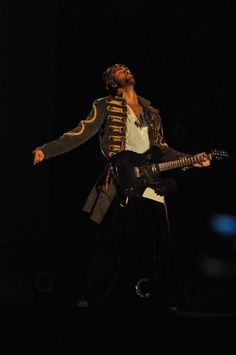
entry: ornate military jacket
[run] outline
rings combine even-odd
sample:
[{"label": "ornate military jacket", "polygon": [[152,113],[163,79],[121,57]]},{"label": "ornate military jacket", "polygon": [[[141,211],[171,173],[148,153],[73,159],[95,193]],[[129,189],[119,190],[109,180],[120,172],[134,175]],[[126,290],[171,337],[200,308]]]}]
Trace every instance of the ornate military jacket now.
[{"label": "ornate military jacket", "polygon": [[[112,155],[116,154],[125,149],[126,137],[127,111],[127,104],[125,100],[122,96],[109,96],[98,99],[93,102],[92,108],[86,119],[80,121],[77,126],[57,139],[47,143],[37,148],[42,150],[45,155],[45,160],[59,155],[78,147],[98,133],[100,140],[100,148],[102,153],[108,162]],[[96,223],[101,223],[103,218],[116,194],[116,185],[111,177],[108,187],[106,183],[106,171],[103,171],[98,178],[89,195],[83,207],[83,211],[89,213],[91,219]],[[178,152],[167,146],[164,140],[162,128],[161,118],[158,110],[151,106],[151,102],[138,95],[139,102],[143,109],[143,112],[148,129],[148,133],[150,142],[150,146],[157,145],[164,149],[168,160],[179,158],[182,153]]]}]

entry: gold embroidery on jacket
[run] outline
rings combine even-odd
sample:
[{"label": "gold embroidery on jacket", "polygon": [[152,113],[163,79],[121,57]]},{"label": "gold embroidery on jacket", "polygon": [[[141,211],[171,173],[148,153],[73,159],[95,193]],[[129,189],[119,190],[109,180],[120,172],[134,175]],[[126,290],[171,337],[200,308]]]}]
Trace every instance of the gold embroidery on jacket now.
[{"label": "gold embroidery on jacket", "polygon": [[125,138],[124,136],[110,136],[109,139],[109,141],[116,143],[121,143],[122,145],[122,143]]},{"label": "gold embroidery on jacket", "polygon": [[126,117],[122,116],[108,115],[108,120],[112,121],[113,122],[120,122],[118,123],[124,122],[126,121]]},{"label": "gold embroidery on jacket", "polygon": [[97,109],[95,105],[93,105],[94,112],[92,117],[90,119],[82,120],[80,121],[81,127],[80,131],[76,132],[67,132],[63,134],[65,135],[74,136],[81,135],[83,132],[87,124],[94,122],[97,116]]},{"label": "gold embroidery on jacket", "polygon": [[123,100],[119,101],[117,100],[107,99],[106,101],[111,104],[112,104],[120,106],[124,106],[125,104]]},{"label": "gold embroidery on jacket", "polygon": [[108,153],[108,157],[111,157],[119,152],[119,151],[115,152],[110,152]]},{"label": "gold embroidery on jacket", "polygon": [[119,134],[125,133],[127,129],[126,130],[126,126],[118,126],[110,125],[109,128],[109,130],[116,133],[121,133]]},{"label": "gold embroidery on jacket", "polygon": [[121,145],[112,144],[114,145],[109,145],[109,150],[112,152],[117,152],[117,153],[121,151]]},{"label": "gold embroidery on jacket", "polygon": [[127,111],[126,107],[121,107],[109,106],[108,105],[107,110],[111,112],[122,113],[127,112]]}]

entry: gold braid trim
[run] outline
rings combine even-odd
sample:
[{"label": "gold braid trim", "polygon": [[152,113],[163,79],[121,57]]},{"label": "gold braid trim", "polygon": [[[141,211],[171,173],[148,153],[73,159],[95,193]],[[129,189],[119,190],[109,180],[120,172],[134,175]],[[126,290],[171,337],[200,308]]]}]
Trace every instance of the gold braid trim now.
[{"label": "gold braid trim", "polygon": [[108,106],[107,109],[109,112],[123,113],[128,111],[127,110],[126,107],[122,107]]},{"label": "gold braid trim", "polygon": [[107,103],[113,104],[119,106],[124,106],[124,101],[122,100],[118,100],[120,101],[116,100],[109,99],[105,101],[109,102]]},{"label": "gold braid trim", "polygon": [[94,122],[97,116],[97,109],[95,105],[93,105],[94,113],[92,117],[90,118],[92,119],[82,120],[80,121],[81,127],[80,131],[78,132],[67,132],[63,134],[65,135],[74,136],[81,135],[83,132],[86,126],[86,124]]}]

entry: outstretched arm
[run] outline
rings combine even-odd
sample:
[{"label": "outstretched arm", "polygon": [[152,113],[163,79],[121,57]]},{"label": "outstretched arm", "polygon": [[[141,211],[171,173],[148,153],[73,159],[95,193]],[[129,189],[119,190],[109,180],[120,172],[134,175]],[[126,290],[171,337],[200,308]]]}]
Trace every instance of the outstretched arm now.
[{"label": "outstretched arm", "polygon": [[98,111],[95,103],[92,110],[85,120],[81,120],[75,128],[70,131],[65,133],[59,138],[36,148],[33,152],[34,156],[33,160],[33,164],[35,165],[42,161],[65,153],[81,145],[88,140],[94,136],[100,129],[103,123],[104,118],[103,110]]}]

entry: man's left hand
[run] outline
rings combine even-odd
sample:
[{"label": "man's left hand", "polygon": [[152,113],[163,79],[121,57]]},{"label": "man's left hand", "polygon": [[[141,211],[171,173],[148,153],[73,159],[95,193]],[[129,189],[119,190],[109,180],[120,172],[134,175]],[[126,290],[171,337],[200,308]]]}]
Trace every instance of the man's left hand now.
[{"label": "man's left hand", "polygon": [[194,162],[193,167],[200,168],[206,167],[210,166],[211,162],[211,160],[210,160],[205,152],[200,153],[196,154],[196,156],[203,156],[203,160],[201,162],[195,163]]}]

